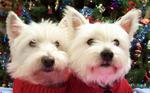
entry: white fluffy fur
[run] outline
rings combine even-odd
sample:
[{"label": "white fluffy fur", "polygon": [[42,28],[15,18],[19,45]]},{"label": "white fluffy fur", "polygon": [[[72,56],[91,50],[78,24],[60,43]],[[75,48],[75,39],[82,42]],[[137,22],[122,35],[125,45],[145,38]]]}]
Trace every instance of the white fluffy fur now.
[{"label": "white fluffy fur", "polygon": [[[72,39],[72,43],[70,47],[69,53],[71,58],[71,61],[70,66],[80,79],[84,81],[86,83],[95,83],[101,86],[112,85],[114,81],[120,80],[123,76],[129,72],[131,62],[129,53],[130,43],[130,37],[133,37],[133,33],[137,30],[138,26],[138,20],[140,13],[138,10],[133,10],[122,17],[120,21],[117,22],[112,24],[106,23],[98,23],[92,24],[80,20],[86,20],[85,18],[74,9],[70,7],[68,7],[65,11],[68,18],[66,23],[71,24],[75,24],[70,27],[72,27],[73,31],[72,32],[74,35],[74,39]],[[107,67],[103,67],[99,65],[103,62],[103,61],[100,55],[101,52],[106,48],[112,51],[114,55],[113,60],[112,58],[111,66]],[[90,38],[94,39],[94,43],[90,46],[86,43]],[[120,44],[119,46],[114,45],[114,39],[118,39]],[[80,24],[78,25],[74,25],[76,24]]]},{"label": "white fluffy fur", "polygon": [[65,31],[69,33],[66,33],[70,35],[68,35],[68,39],[69,37],[71,41],[75,36],[75,32],[74,32],[77,28],[78,30],[78,27],[82,24],[90,23],[88,22],[89,21],[85,19],[84,16],[77,11],[74,11],[74,8],[70,7],[71,6],[66,6],[66,10],[64,12],[64,16],[60,23],[59,24],[60,27],[64,29],[65,29]]},{"label": "white fluffy fur", "polygon": [[[13,78],[17,78],[29,81],[30,82],[36,84],[42,84],[44,85],[55,84],[63,82],[68,79],[69,74],[68,65],[68,60],[69,62],[68,56],[66,52],[68,44],[68,40],[66,35],[60,27],[56,24],[46,21],[45,21],[41,23],[36,23],[32,22],[32,23],[28,25],[23,23],[17,16],[14,12],[10,12],[7,18],[6,22],[7,28],[7,32],[10,42],[10,46],[11,54],[12,58],[11,63],[8,64],[8,71]],[[41,62],[41,57],[46,56],[53,57],[55,60],[54,71],[50,72],[45,72],[42,70],[43,66]],[[36,42],[36,47],[32,47],[28,45],[31,40],[35,40]],[[59,41],[61,46],[57,48],[55,45],[55,41]]]},{"label": "white fluffy fur", "polygon": [[[138,23],[139,23],[139,16],[140,16],[141,12],[140,10],[137,10],[137,9],[133,9],[127,13],[127,14],[121,17],[121,19],[119,21],[116,22],[117,24],[121,24],[121,25],[128,24],[128,25],[125,26],[127,26],[130,27],[129,29],[129,31],[127,31],[129,33],[129,36],[130,36],[130,40],[132,40],[134,33],[136,33],[137,30],[138,30],[139,24]],[[131,27],[130,27],[131,24]],[[129,22],[129,21],[131,21]],[[129,23],[129,24],[128,23]]]}]

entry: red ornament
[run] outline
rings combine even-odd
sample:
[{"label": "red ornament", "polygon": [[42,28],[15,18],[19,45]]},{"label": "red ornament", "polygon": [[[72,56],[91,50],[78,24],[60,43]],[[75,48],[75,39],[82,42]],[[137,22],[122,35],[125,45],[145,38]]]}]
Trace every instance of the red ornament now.
[{"label": "red ornament", "polygon": [[129,11],[136,7],[137,5],[135,2],[131,1],[128,2],[129,8],[128,6],[127,11]]},{"label": "red ornament", "polygon": [[22,6],[19,6],[16,12],[17,15],[20,16],[22,15]]},{"label": "red ornament", "polygon": [[95,20],[92,16],[88,16],[85,18],[89,20],[89,23],[93,23],[102,22],[99,20]]},{"label": "red ornament", "polygon": [[52,9],[49,5],[48,8],[48,14],[52,14]]},{"label": "red ornament", "polygon": [[132,7],[136,7],[137,4],[135,2],[131,1],[129,1],[128,4]]},{"label": "red ornament", "polygon": [[16,13],[18,16],[22,16],[22,0],[18,0],[19,4],[18,8],[17,9]]},{"label": "red ornament", "polygon": [[85,18],[89,20],[89,23],[94,23],[94,18],[92,16],[88,16]]},{"label": "red ornament", "polygon": [[141,24],[150,24],[150,20],[146,18],[142,19],[140,21]]}]

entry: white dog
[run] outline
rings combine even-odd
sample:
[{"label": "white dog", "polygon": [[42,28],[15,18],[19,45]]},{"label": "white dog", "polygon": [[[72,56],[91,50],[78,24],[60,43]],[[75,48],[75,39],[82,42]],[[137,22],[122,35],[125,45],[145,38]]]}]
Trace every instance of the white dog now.
[{"label": "white dog", "polygon": [[13,78],[17,78],[28,81],[34,84],[51,85],[64,82],[68,79],[70,73],[68,69],[68,63],[69,59],[67,54],[66,52],[68,44],[68,40],[66,35],[58,25],[51,22],[46,21],[41,23],[36,23],[32,22],[32,23],[28,25],[22,22],[17,15],[13,12],[9,12],[9,14],[6,21],[7,28],[7,32],[10,42],[9,41],[10,45],[11,56],[12,58],[11,63],[8,64],[8,71]]},{"label": "white dog", "polygon": [[[73,29],[70,32],[73,37],[72,39],[72,43],[69,50],[70,56],[72,62],[71,62],[70,66],[81,80],[88,84],[92,84],[97,85],[102,87],[111,86],[116,82],[118,82],[124,78],[124,77],[128,72],[130,68],[131,63],[129,50],[130,46],[130,42],[134,34],[138,28],[138,20],[141,12],[140,11],[135,9],[129,12],[125,15],[118,21],[114,23],[110,24],[111,23],[98,23],[92,24],[88,23],[86,19],[77,11],[71,7],[67,7],[66,12],[66,24]],[[113,93],[117,93],[119,92],[115,92]]]}]

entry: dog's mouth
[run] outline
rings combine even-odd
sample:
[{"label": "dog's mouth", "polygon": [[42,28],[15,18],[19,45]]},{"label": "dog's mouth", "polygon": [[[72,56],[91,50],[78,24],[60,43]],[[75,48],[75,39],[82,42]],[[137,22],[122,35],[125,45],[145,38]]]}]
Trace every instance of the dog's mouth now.
[{"label": "dog's mouth", "polygon": [[43,68],[42,71],[45,72],[50,72],[54,71],[54,68]]},{"label": "dog's mouth", "polygon": [[100,64],[101,67],[108,67],[112,65],[109,64]]},{"label": "dog's mouth", "polygon": [[108,62],[105,61],[101,62],[100,66],[103,67],[107,67],[111,66],[111,62]]}]

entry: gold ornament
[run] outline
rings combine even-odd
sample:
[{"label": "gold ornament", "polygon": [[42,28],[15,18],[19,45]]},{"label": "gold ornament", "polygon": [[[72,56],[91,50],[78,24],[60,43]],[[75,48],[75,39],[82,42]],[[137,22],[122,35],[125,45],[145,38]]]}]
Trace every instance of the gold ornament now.
[{"label": "gold ornament", "polygon": [[102,13],[105,11],[105,7],[101,4],[98,5],[100,6],[96,6],[97,8],[98,10],[99,8],[99,12]]},{"label": "gold ornament", "polygon": [[59,4],[59,0],[56,0],[55,5],[55,12],[58,8]]}]

